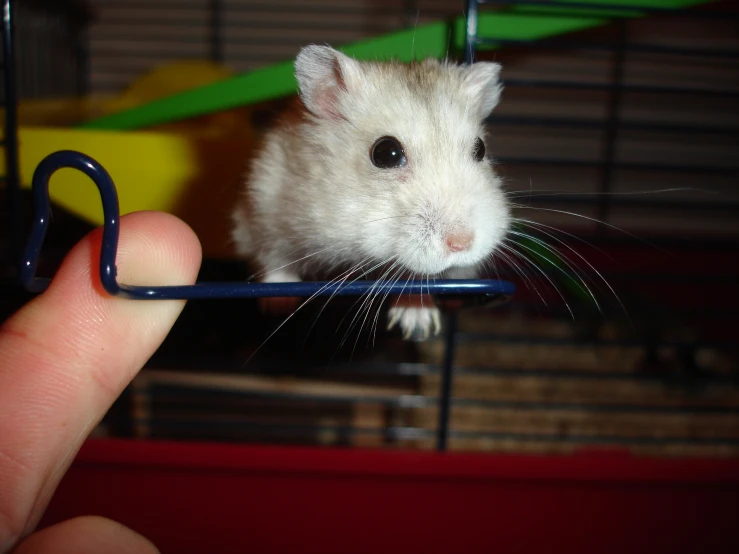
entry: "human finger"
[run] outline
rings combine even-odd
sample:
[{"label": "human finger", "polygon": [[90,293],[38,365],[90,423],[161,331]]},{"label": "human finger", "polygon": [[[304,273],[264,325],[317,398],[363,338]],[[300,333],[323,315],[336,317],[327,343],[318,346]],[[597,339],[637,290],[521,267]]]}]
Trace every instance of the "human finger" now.
[{"label": "human finger", "polygon": [[[68,467],[82,442],[118,396],[163,340],[184,306],[184,301],[140,301],[111,297],[102,288],[98,272],[101,232],[97,230],[77,244],[64,260],[48,290],[26,305],[0,328],[0,552],[35,527],[59,480]],[[129,284],[171,285],[191,283],[195,280],[201,259],[200,244],[191,229],[175,217],[155,212],[142,212],[122,217],[117,263],[120,281]]]}]

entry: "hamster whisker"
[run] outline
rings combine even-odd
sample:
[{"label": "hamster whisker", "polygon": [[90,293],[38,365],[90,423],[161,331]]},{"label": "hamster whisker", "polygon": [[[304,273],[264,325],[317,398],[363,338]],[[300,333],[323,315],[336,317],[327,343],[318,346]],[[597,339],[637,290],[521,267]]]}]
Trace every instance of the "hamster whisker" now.
[{"label": "hamster whisker", "polygon": [[[373,267],[367,270],[348,283],[350,284],[361,278],[379,267],[389,262],[383,262],[373,266]],[[345,315],[341,320],[337,326],[337,331],[341,326],[346,318],[352,311],[354,307],[360,299],[359,297],[349,309]],[[348,334],[352,331],[350,326],[345,333],[343,338],[340,344],[337,348],[334,355],[340,350],[348,337]],[[369,258],[367,258],[365,262],[369,262]],[[352,353],[353,356],[353,350]]]},{"label": "hamster whisker", "polygon": [[[397,307],[402,297],[406,287],[414,277],[414,276],[406,272],[404,267],[401,265],[396,273],[397,276],[393,282],[393,285],[405,277],[405,281],[401,289],[400,293],[397,294],[394,305],[393,307]],[[386,299],[390,292],[388,291],[379,306],[375,319],[375,323],[376,325],[382,304]],[[377,328],[375,326],[375,334]],[[373,340],[373,347],[374,345],[374,338]]]},{"label": "hamster whisker", "polygon": [[[365,310],[365,316],[356,338],[352,353],[353,353],[356,348],[361,332],[365,324],[371,313],[374,302],[382,293],[383,288],[387,283],[391,283],[392,279],[397,272],[403,269],[398,267],[399,263],[395,261],[380,277],[377,282],[378,286],[372,293],[371,291],[372,298]],[[372,338],[375,318],[372,318],[369,329],[368,339],[366,344],[369,345],[370,338]],[[386,298],[387,294],[386,292],[385,294],[378,304],[378,314],[381,309],[384,298]],[[393,277],[385,277],[392,272]],[[374,346],[374,338],[372,342]]]},{"label": "hamster whisker", "polygon": [[548,208],[534,207],[511,203],[511,206],[516,208],[537,210],[562,214],[580,218],[603,225],[626,235],[639,241],[664,253],[670,254],[663,249],[619,227],[601,220],[573,212]]},{"label": "hamster whisker", "polygon": [[[542,225],[535,225],[528,222],[522,222],[523,224],[535,229],[563,246],[585,263],[597,276],[608,289],[616,300],[629,321],[631,321],[628,312],[620,298],[614,289],[597,268],[592,264],[583,256],[568,244],[551,233],[539,228],[540,226],[549,227]],[[522,235],[530,239],[544,247],[548,247],[542,240],[527,234]],[[567,263],[564,256],[559,257]],[[578,276],[581,280],[583,278]]]},{"label": "hamster whisker", "polygon": [[411,60],[415,60],[415,42],[416,34],[420,12],[420,8],[418,8],[417,11],[415,20],[413,28],[412,40],[411,51]]},{"label": "hamster whisker", "polygon": [[[285,237],[297,243],[292,249],[283,256],[283,260],[287,260],[291,256],[302,249],[306,249],[310,245],[305,241],[304,241],[302,236],[292,235]],[[282,268],[276,268],[274,269],[265,269],[261,272],[252,274],[247,280],[250,281],[261,276],[266,275],[270,272],[278,270]],[[263,246],[271,244],[271,240],[264,238],[253,243],[253,248],[257,250]],[[321,250],[323,251],[328,249],[328,248]],[[315,255],[312,254],[308,256]]]},{"label": "hamster whisker", "polygon": [[552,233],[565,235],[580,242],[597,251],[612,261],[614,261],[614,258],[604,250],[596,246],[590,242],[574,234],[543,223],[523,218],[512,217],[512,221],[538,230],[542,232],[540,228],[544,228],[550,230]]},{"label": "hamster whisker", "polygon": [[[356,264],[337,278],[341,284],[326,300],[316,316],[314,317],[310,328],[306,336],[306,342],[318,320],[330,302],[336,295],[339,291],[341,287],[345,285],[347,280],[351,277],[354,272],[359,271],[370,262],[371,257],[368,257]],[[348,283],[350,284],[362,276],[361,272],[359,276]]]},{"label": "hamster whisker", "polygon": [[[384,283],[384,279],[387,274],[396,265],[394,264],[386,269],[374,282],[371,288],[367,291],[364,299],[359,307],[351,324],[349,330],[350,331],[355,327],[356,323],[359,323],[361,319],[361,323],[356,336],[350,356],[350,360],[353,356],[360,336],[368,317],[377,294],[377,291],[381,290],[381,287]],[[361,318],[361,313],[364,313],[364,317]]]},{"label": "hamster whisker", "polygon": [[[355,301],[349,309],[346,315],[342,318],[337,326],[337,331],[342,325],[348,316],[361,300],[363,296],[367,294],[367,292],[365,292],[355,300]],[[393,260],[383,261],[377,263],[363,273],[359,278],[370,273]],[[348,334],[351,330],[350,326],[345,334],[343,339],[340,344],[339,348],[341,348],[346,340]],[[352,319],[352,324],[355,320],[357,316],[356,313],[354,319]]]},{"label": "hamster whisker", "polygon": [[281,322],[247,359],[244,363],[244,367],[248,363],[275,334],[296,314],[311,301],[318,296],[332,284],[340,279],[344,275],[343,272],[340,276],[330,280],[312,295],[304,301],[288,316]]},{"label": "hamster whisker", "polygon": [[604,192],[581,192],[563,191],[559,192],[546,189],[537,189],[510,191],[503,192],[507,197],[511,198],[529,196],[537,197],[556,196],[566,196],[570,195],[577,196],[631,196],[677,192],[704,192],[710,194],[716,194],[715,192],[697,188],[689,187],[678,187],[674,188],[659,189],[642,191]]},{"label": "hamster whisker", "polygon": [[[431,295],[431,291],[430,284],[431,276],[428,272],[425,275],[426,284],[429,297],[430,299]],[[422,293],[421,295],[420,301],[421,303],[421,307],[423,310],[423,299],[424,297]],[[432,306],[433,308],[433,304],[432,302]]]},{"label": "hamster whisker", "polygon": [[524,271],[522,266],[516,262],[513,256],[503,251],[505,250],[518,257],[519,253],[512,249],[501,244],[500,244],[494,254],[496,256],[509,265],[514,272],[521,277],[526,287],[535,292],[545,306],[548,306],[546,301],[532,279]]},{"label": "hamster whisker", "polygon": [[283,269],[292,265],[300,262],[310,258],[328,250],[329,248],[327,247],[292,261],[276,268],[264,271],[260,273],[253,274],[249,279],[250,280],[257,278],[260,278]]},{"label": "hamster whisker", "polygon": [[[348,329],[340,345],[342,348],[349,335],[361,318],[362,313],[365,313],[358,331],[352,351],[351,356],[353,356],[359,337],[368,317],[377,294],[376,290],[381,290],[381,286],[384,282],[385,276],[397,266],[398,262],[396,259],[374,282],[368,291],[362,294],[357,301],[362,300],[362,302],[351,321]],[[389,261],[382,263],[384,264],[389,263]],[[356,301],[355,303],[352,307],[356,306]]]},{"label": "hamster whisker", "polygon": [[[506,263],[513,268],[515,272],[523,279],[526,287],[534,292],[539,298],[544,306],[549,306],[537,284],[543,282],[539,273],[535,272],[531,276],[527,271],[532,265],[530,261],[522,256],[520,253],[510,248],[503,248],[503,245],[499,245],[498,256]],[[503,253],[503,250],[507,250],[511,253]],[[520,263],[516,261],[518,259]]]},{"label": "hamster whisker", "polygon": [[492,269],[496,276],[497,280],[501,280],[501,276],[498,270],[498,264],[494,263],[496,262],[495,257],[495,253],[489,257],[489,258],[485,260],[484,265],[487,266],[489,265]]},{"label": "hamster whisker", "polygon": [[[602,309],[591,289],[590,289],[578,270],[577,266],[571,263],[566,257],[562,255],[549,245],[537,238],[526,233],[521,233],[514,231],[510,231],[511,235],[520,236],[530,240],[541,246],[544,250],[563,262],[566,267],[572,271],[579,281],[575,280],[574,283],[582,292],[586,292],[591,297],[599,312],[603,313]],[[569,277],[566,271],[546,256],[527,246],[521,243],[514,243],[520,247],[531,253],[532,255],[543,258],[547,262],[556,268],[560,272],[567,277]]]},{"label": "hamster whisker", "polygon": [[[498,246],[516,256],[521,260],[525,262],[542,275],[549,283],[562,300],[571,316],[574,321],[575,318],[574,313],[571,308],[564,295],[557,286],[551,277],[525,254],[516,250],[508,245],[520,246],[524,246],[504,238],[505,243]],[[554,263],[545,256],[538,254],[554,266],[557,267]]]},{"label": "hamster whisker", "polygon": [[392,277],[388,281],[390,284],[381,301],[379,302],[371,329],[372,342],[372,346],[374,349],[378,326],[378,322],[382,307],[390,293],[390,287],[397,283],[402,277],[404,272],[402,265],[396,269],[396,270]]},{"label": "hamster whisker", "polygon": [[371,220],[365,222],[366,224],[373,223],[381,221],[390,220],[388,219],[405,218],[410,216],[407,214],[402,214],[400,215],[394,216],[390,216],[382,218]]},{"label": "hamster whisker", "polygon": [[[380,262],[382,263],[377,263],[370,268],[366,270],[356,277],[347,283],[350,284],[365,276],[383,265],[388,262]],[[346,314],[342,318],[337,326],[337,332],[341,326],[346,318],[352,311],[361,298],[360,296],[348,310]],[[348,335],[351,331],[351,327],[347,329],[347,330],[340,344],[337,348],[334,355],[340,350],[348,337]],[[365,264],[370,262],[370,258],[365,259]]]}]

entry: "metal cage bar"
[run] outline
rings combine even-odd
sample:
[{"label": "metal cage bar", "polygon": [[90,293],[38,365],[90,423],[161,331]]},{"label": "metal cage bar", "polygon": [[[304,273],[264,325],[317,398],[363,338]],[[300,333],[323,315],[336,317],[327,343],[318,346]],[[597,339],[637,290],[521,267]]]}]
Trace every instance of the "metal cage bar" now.
[{"label": "metal cage bar", "polygon": [[3,52],[2,66],[3,84],[3,107],[5,111],[5,119],[4,138],[1,144],[5,151],[6,166],[5,187],[8,198],[9,222],[9,251],[11,260],[17,264],[21,257],[22,249],[22,237],[23,229],[19,171],[17,117],[17,101],[15,75],[15,57],[14,44],[15,10],[11,0],[3,0],[2,44]]}]

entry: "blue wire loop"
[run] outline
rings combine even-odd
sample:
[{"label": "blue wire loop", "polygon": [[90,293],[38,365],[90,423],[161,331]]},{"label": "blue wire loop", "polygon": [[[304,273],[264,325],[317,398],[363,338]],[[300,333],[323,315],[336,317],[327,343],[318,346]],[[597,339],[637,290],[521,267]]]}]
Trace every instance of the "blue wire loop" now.
[{"label": "blue wire loop", "polygon": [[100,276],[103,287],[109,294],[134,299],[195,299],[277,297],[304,297],[337,295],[346,296],[367,294],[371,291],[393,294],[427,294],[453,296],[477,295],[477,303],[499,303],[508,299],[514,292],[514,286],[509,282],[494,280],[458,280],[412,281],[405,283],[378,284],[374,281],[357,281],[350,283],[306,282],[272,283],[230,282],[224,283],[203,282],[184,286],[132,286],[117,282],[115,265],[120,225],[120,214],[117,192],[112,179],[105,169],[91,157],[75,151],[58,151],[47,156],[36,168],[32,184],[35,207],[35,216],[21,267],[21,281],[25,288],[32,292],[43,292],[49,285],[51,279],[36,277],[39,256],[47,230],[50,215],[49,180],[57,170],[67,167],[77,169],[91,178],[97,187],[101,197],[104,215],[103,237],[100,259]]}]

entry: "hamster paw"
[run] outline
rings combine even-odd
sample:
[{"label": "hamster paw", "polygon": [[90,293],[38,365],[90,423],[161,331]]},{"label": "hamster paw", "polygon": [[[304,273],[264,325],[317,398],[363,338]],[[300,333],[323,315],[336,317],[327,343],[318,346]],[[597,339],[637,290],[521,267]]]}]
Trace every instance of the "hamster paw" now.
[{"label": "hamster paw", "polygon": [[291,314],[297,310],[300,304],[301,300],[300,298],[290,297],[262,297],[258,299],[258,305],[261,312],[267,315],[274,316],[283,316]]},{"label": "hamster paw", "polygon": [[[258,299],[258,304],[262,313],[272,316],[283,316],[291,314],[296,311],[302,302],[301,298],[295,297],[262,297]],[[268,272],[261,282],[269,283],[298,282],[301,280],[298,275],[288,270],[282,269]]]},{"label": "hamster paw", "polygon": [[441,329],[441,317],[440,310],[434,306],[430,307],[410,306],[394,306],[389,310],[388,317],[388,324],[387,329],[390,330],[398,324],[402,332],[405,340],[424,341],[428,339],[432,336],[438,335]]}]

